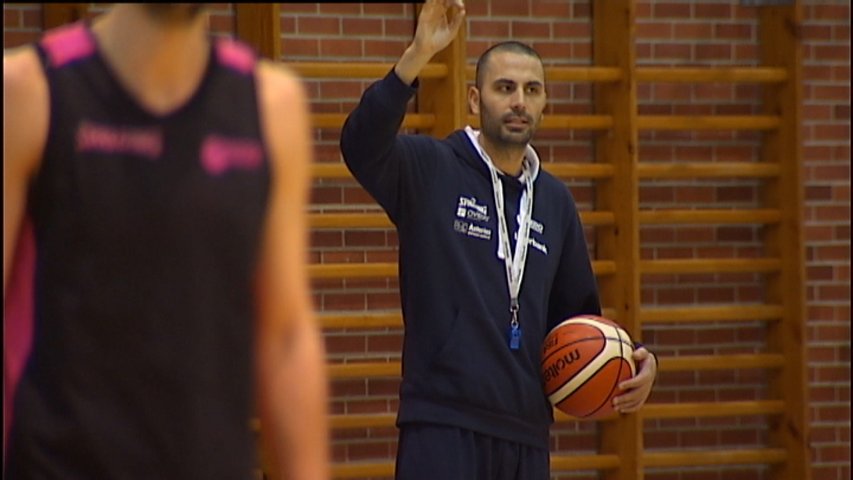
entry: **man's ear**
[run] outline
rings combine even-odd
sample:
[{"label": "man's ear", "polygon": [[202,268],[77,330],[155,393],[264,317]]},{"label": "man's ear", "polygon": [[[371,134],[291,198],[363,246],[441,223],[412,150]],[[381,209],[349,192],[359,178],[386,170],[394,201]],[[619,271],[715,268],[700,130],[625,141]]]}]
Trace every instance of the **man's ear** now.
[{"label": "man's ear", "polygon": [[479,115],[480,92],[476,86],[470,86],[468,89],[468,96],[467,94],[469,108],[470,112],[475,115]]}]

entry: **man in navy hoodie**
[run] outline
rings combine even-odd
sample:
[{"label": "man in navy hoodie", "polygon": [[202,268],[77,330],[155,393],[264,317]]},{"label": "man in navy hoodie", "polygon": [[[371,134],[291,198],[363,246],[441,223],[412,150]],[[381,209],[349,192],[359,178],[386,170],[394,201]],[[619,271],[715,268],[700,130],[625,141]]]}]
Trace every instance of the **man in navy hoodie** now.
[{"label": "man in navy hoodie", "polygon": [[[400,290],[405,327],[402,380],[397,424],[400,430],[396,470],[397,479],[504,479],[533,480],[549,478],[549,430],[554,413],[543,391],[540,369],[542,345],[547,332],[564,319],[581,314],[601,315],[596,283],[574,200],[565,184],[541,169],[538,155],[529,143],[541,119],[546,101],[543,64],[535,51],[520,42],[505,42],[488,49],[478,62],[476,85],[468,90],[470,110],[481,117],[481,131],[466,127],[441,140],[424,135],[397,135],[409,101],[418,88],[417,76],[433,55],[447,46],[456,35],[465,13],[461,0],[428,0],[421,11],[414,40],[388,75],[369,87],[343,127],[341,145],[344,160],[357,180],[383,208],[398,230]],[[639,373],[619,386],[627,391],[613,402],[616,410],[623,413],[638,411],[648,398],[657,370],[656,358],[641,346],[634,354]]]}]

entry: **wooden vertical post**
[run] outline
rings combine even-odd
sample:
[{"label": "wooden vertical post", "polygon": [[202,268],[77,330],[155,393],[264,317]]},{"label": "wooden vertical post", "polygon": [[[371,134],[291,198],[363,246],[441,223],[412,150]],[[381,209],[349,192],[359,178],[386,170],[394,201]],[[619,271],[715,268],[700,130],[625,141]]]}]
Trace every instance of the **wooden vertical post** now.
[{"label": "wooden vertical post", "polygon": [[42,24],[43,30],[48,30],[83,19],[86,15],[87,11],[87,4],[81,3],[44,3],[42,11]]},{"label": "wooden vertical post", "polygon": [[761,7],[759,17],[761,59],[764,66],[781,67],[787,71],[787,79],[784,83],[767,87],[764,92],[763,105],[766,114],[777,115],[781,118],[780,129],[766,133],[762,147],[762,161],[780,164],[780,176],[767,182],[763,190],[763,199],[768,207],[781,209],[781,220],[778,224],[766,226],[765,243],[769,256],[781,258],[782,271],[769,277],[767,283],[768,303],[781,304],[784,312],[780,323],[769,325],[768,348],[774,353],[782,353],[787,360],[781,371],[776,371],[770,381],[770,395],[785,401],[784,415],[775,418],[771,428],[770,442],[777,447],[783,447],[787,452],[787,462],[773,466],[771,478],[779,480],[809,480],[811,476],[809,454],[808,406],[806,353],[805,258],[802,226],[804,197],[802,184],[801,161],[801,38],[802,6],[798,0],[788,5]]},{"label": "wooden vertical post", "polygon": [[435,137],[442,138],[465,125],[467,117],[467,88],[465,75],[466,59],[466,25],[464,21],[456,37],[451,44],[433,57],[432,62],[443,63],[448,66],[448,75],[442,78],[435,78],[421,79],[417,102],[419,113],[431,113],[435,115],[435,124],[430,134]]},{"label": "wooden vertical post", "polygon": [[281,58],[280,11],[279,3],[235,3],[236,35],[254,48],[262,56],[268,59],[276,61]]},{"label": "wooden vertical post", "polygon": [[[637,164],[638,160],[637,98],[634,71],[635,11],[634,0],[594,0],[593,5],[593,58],[596,66],[618,67],[621,71],[621,79],[617,82],[596,84],[594,98],[596,114],[612,115],[614,124],[610,131],[599,134],[595,141],[596,162],[614,164],[614,177],[599,181],[596,190],[597,209],[614,211],[615,225],[597,228],[595,240],[597,259],[614,259],[617,268],[613,275],[599,278],[602,304],[615,308],[617,321],[627,328],[635,340],[640,340],[641,326],[639,319],[640,292],[638,207],[639,201]],[[642,422],[639,415],[633,414],[600,424],[600,451],[620,457],[620,468],[604,472],[603,477],[608,480],[643,480],[642,453]]]}]

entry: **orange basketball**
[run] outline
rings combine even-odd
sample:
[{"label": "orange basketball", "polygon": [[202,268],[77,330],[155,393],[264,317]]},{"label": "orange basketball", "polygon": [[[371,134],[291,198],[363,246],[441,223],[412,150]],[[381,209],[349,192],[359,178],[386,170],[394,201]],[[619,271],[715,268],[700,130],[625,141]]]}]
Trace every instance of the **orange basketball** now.
[{"label": "orange basketball", "polygon": [[622,393],[617,384],[634,376],[636,367],[631,355],[634,349],[630,336],[618,323],[602,317],[590,315],[581,315],[566,320],[558,325],[546,336],[541,363],[545,392],[553,406],[571,416],[581,418],[602,418],[613,414],[612,399]]}]

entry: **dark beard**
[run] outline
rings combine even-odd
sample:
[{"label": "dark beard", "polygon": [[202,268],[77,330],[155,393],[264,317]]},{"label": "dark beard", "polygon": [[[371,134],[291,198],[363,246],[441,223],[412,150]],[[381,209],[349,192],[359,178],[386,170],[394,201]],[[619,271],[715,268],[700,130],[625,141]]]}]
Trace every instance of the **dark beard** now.
[{"label": "dark beard", "polygon": [[[522,115],[506,114],[500,118],[498,122],[493,123],[485,121],[484,115],[481,114],[481,132],[493,145],[508,148],[515,148],[524,147],[530,143],[535,132],[535,126],[532,118],[527,114]],[[517,116],[523,116],[527,120],[528,130],[522,137],[505,133],[503,129],[505,120],[512,115]],[[481,107],[481,112],[485,111]]]}]

